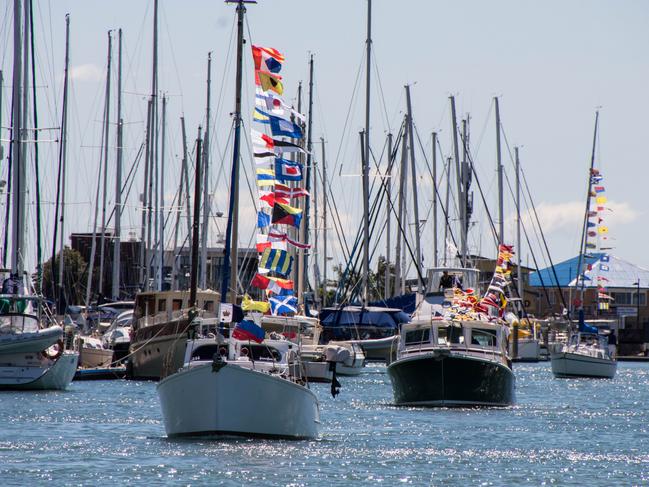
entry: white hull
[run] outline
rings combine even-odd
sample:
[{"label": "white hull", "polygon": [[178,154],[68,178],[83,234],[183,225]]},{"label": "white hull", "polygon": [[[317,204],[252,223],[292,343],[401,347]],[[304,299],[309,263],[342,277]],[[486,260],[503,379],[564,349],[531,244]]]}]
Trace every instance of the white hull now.
[{"label": "white hull", "polygon": [[541,342],[537,339],[518,339],[518,352],[516,357],[513,357],[513,340],[510,344],[510,354],[514,360],[520,361],[533,362],[541,360]]},{"label": "white hull", "polygon": [[[35,354],[4,356],[0,359],[0,389],[41,390],[64,390],[73,380],[78,364],[79,354],[72,352],[64,352],[58,359],[50,360],[42,358],[39,353]],[[8,364],[6,360],[12,360],[16,362]]]},{"label": "white hull", "polygon": [[333,372],[334,371],[330,370],[329,363],[320,361],[313,361],[303,360],[302,362],[304,369],[305,375],[308,381],[315,382],[331,382],[333,377]]},{"label": "white hull", "polygon": [[157,386],[167,435],[171,437],[194,436],[241,436],[287,438],[295,439],[316,437],[318,433],[319,417],[318,401],[314,393],[305,387],[273,375],[246,369],[237,365],[225,364],[217,371],[213,371],[213,365],[209,363],[184,369],[162,380]]},{"label": "white hull", "polygon": [[384,361],[389,364],[395,359],[399,341],[399,335],[395,335],[390,337],[377,339],[355,340],[349,340],[348,343],[356,343],[360,345],[364,351],[366,360]]},{"label": "white hull", "polygon": [[110,366],[113,360],[113,350],[86,347],[82,347],[81,349],[79,365],[84,368],[98,368]]},{"label": "white hull", "polygon": [[605,378],[613,378],[616,372],[617,362],[614,360],[606,358],[599,358],[586,355],[567,352],[561,352],[551,354],[551,361],[552,371],[555,377],[582,377]]}]

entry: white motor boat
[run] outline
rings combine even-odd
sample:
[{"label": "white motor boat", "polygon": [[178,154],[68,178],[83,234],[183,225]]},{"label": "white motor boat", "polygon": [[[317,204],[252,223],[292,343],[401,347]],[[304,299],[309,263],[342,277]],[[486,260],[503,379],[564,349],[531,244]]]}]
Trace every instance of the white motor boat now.
[{"label": "white motor boat", "polygon": [[41,328],[41,301],[38,297],[19,295],[0,295],[0,389],[53,390],[61,390],[67,388],[74,376],[77,366],[79,355],[72,350],[66,350],[66,345],[72,345],[72,339],[64,341],[64,332],[61,326],[55,325],[48,328]]},{"label": "white motor boat", "polygon": [[366,356],[364,351],[360,344],[355,342],[350,342],[340,341],[342,342],[330,341],[325,347],[339,347],[348,353],[342,354],[336,354],[342,359],[336,362],[336,374],[344,376],[358,376],[364,369]]},{"label": "white motor boat", "polygon": [[237,436],[300,439],[317,437],[319,421],[319,407],[317,398],[301,378],[297,345],[286,340],[266,340],[260,343],[219,338],[205,338],[187,341],[184,367],[159,382],[157,388],[162,410],[166,432],[169,437],[222,436]]},{"label": "white motor boat", "polygon": [[609,355],[607,337],[594,333],[579,332],[571,335],[569,342],[559,352],[551,353],[551,365],[554,376],[560,378],[588,377],[593,378],[614,378],[617,367],[617,361]]},{"label": "white motor boat", "polygon": [[113,361],[113,350],[105,346],[101,338],[93,336],[83,336],[79,338],[81,343],[80,352],[79,366],[83,368],[102,368],[109,367]]}]

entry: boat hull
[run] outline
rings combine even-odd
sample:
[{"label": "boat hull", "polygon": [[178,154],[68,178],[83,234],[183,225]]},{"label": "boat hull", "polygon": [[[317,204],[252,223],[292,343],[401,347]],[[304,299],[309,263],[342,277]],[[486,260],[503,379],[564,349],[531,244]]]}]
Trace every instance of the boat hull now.
[{"label": "boat hull", "polygon": [[429,353],[423,353],[399,359],[388,366],[387,371],[392,383],[395,404],[402,406],[451,407],[472,406],[509,406],[515,402],[515,377],[510,368],[492,360],[471,356],[433,351]]},{"label": "boat hull", "polygon": [[55,361],[38,364],[35,358],[31,356],[24,356],[11,365],[4,364],[0,366],[0,390],[65,390],[73,380],[78,364],[79,354],[75,352],[65,352]]},{"label": "boat hull", "polygon": [[568,352],[560,352],[551,354],[551,364],[553,375],[558,378],[584,377],[589,378],[613,378],[616,372],[617,364],[615,360],[594,357]]},{"label": "boat hull", "polygon": [[399,340],[399,335],[395,335],[389,337],[377,339],[353,340],[347,340],[351,343],[356,343],[361,346],[365,355],[365,361],[383,361],[387,364],[389,364],[395,359]]},{"label": "boat hull", "polygon": [[41,352],[53,345],[63,337],[63,331],[61,327],[57,326],[41,329],[34,332],[7,334],[0,335],[0,354],[33,353]]},{"label": "boat hull", "polygon": [[136,379],[155,380],[159,380],[164,376],[181,368],[183,365],[187,337],[186,333],[181,333],[170,335],[164,335],[153,338],[143,342],[135,342],[131,344],[131,350],[129,378]]},{"label": "boat hull", "polygon": [[315,438],[318,434],[319,416],[318,402],[314,393],[305,387],[272,375],[243,368],[229,363],[216,368],[210,363],[182,370],[162,380],[157,387],[163,415],[166,433],[170,437],[233,436],[299,439]]},{"label": "boat hull", "polygon": [[539,339],[518,339],[518,345],[517,356],[513,358],[513,342],[510,343],[510,354],[515,362],[538,362],[541,358],[541,345]]},{"label": "boat hull", "polygon": [[113,350],[109,349],[104,349],[85,347],[81,347],[80,359],[79,360],[80,367],[87,368],[96,368],[109,367],[113,360]]}]

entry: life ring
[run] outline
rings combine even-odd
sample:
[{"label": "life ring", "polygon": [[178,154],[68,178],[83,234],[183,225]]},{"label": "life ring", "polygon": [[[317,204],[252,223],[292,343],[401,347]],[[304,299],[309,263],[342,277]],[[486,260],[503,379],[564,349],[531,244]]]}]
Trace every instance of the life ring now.
[{"label": "life ring", "polygon": [[[42,350],[42,355],[46,358],[51,360],[55,360],[59,358],[63,353],[64,349],[64,343],[62,339],[59,339],[56,343],[56,344],[43,351]],[[50,348],[51,348],[55,346],[57,351],[53,353],[53,354],[49,352]]]}]

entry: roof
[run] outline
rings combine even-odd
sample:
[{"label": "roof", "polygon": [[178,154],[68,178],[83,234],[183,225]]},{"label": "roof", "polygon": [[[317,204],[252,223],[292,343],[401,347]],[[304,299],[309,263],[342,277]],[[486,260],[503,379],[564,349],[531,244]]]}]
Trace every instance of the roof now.
[{"label": "roof", "polygon": [[[640,288],[649,289],[649,270],[643,268],[609,254],[603,253],[592,253],[584,255],[583,262],[590,267],[585,273],[586,279],[585,288],[597,288],[598,277],[602,278],[602,284],[608,288],[636,288],[638,280],[640,281]],[[576,287],[577,270],[579,263],[579,255],[554,265],[554,271],[549,267],[530,274],[529,279],[530,286],[537,287],[545,286],[550,287]],[[556,272],[556,280],[554,275]]]}]

